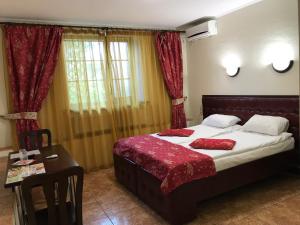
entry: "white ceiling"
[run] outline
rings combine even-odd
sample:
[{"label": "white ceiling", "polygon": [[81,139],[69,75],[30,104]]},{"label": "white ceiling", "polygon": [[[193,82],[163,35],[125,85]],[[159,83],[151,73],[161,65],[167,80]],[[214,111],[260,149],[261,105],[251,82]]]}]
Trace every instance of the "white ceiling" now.
[{"label": "white ceiling", "polygon": [[0,0],[0,20],[3,21],[31,22],[31,20],[41,20],[38,22],[43,22],[80,25],[111,26],[151,28],[164,28],[171,29],[191,21],[204,17],[219,17],[259,1],[260,0]]}]

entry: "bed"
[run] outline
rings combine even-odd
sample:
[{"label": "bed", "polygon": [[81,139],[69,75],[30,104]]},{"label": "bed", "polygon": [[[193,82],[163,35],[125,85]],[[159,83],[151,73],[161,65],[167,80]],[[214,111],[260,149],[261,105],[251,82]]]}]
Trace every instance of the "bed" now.
[{"label": "bed", "polygon": [[[290,124],[288,132],[293,134],[293,143],[284,143],[286,151],[273,151],[272,155],[259,156],[257,160],[251,153],[246,158],[244,152],[242,157],[228,160],[231,156],[222,157],[221,159],[227,158],[226,162],[215,166],[217,171],[216,175],[201,179],[192,181],[181,185],[167,195],[163,194],[160,187],[161,181],[138,165],[125,157],[121,157],[114,153],[114,161],[115,173],[117,180],[164,218],[172,224],[183,224],[194,219],[197,212],[197,204],[201,201],[231,190],[247,184],[255,182],[277,173],[283,171],[293,164],[299,154],[298,146],[299,132],[299,96],[240,96],[204,95],[202,99],[203,116],[206,117],[214,113],[235,115],[241,118],[241,125],[247,121],[252,115],[257,114],[274,115],[286,117]],[[288,145],[295,147],[291,150]],[[242,139],[244,134],[240,134]],[[225,136],[231,134],[225,133]],[[237,166],[235,162],[239,162]]]}]

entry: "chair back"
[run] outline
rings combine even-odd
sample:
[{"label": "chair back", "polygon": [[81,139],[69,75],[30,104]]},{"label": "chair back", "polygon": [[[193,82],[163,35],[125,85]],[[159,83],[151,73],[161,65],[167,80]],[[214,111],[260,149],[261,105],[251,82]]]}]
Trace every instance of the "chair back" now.
[{"label": "chair back", "polygon": [[[24,179],[21,184],[21,189],[25,207],[27,212],[27,221],[29,225],[39,225],[39,219],[35,210],[34,205],[32,198],[32,189],[38,186],[42,186],[47,206],[46,212],[47,211],[46,215],[43,221],[47,221],[47,225],[72,225],[70,224],[82,225],[82,202],[83,180],[83,169],[79,166],[75,166],[77,167],[72,167],[60,172],[52,174],[42,174],[30,176]],[[72,203],[68,202],[68,193],[70,196],[70,191],[71,189],[71,193],[74,198]],[[75,183],[70,186],[71,180]],[[70,206],[72,206],[70,211]]]},{"label": "chair back", "polygon": [[47,136],[47,146],[50,147],[52,146],[52,142],[51,133],[49,129],[38,129],[40,130],[36,130],[24,132],[20,134],[19,139],[20,148],[23,148],[27,150],[41,149],[43,146],[43,136]]}]

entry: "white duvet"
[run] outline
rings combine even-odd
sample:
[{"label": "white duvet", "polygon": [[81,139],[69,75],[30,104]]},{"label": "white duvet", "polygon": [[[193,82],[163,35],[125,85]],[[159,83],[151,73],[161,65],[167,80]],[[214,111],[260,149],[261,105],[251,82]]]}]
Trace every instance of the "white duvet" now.
[{"label": "white duvet", "polygon": [[232,150],[212,150],[198,149],[194,149],[189,146],[190,142],[186,142],[179,144],[189,149],[211,156],[214,160],[222,157],[226,157],[232,155],[244,153],[253,150],[261,148],[268,146],[272,146],[285,141],[291,138],[292,134],[290,133],[284,132],[277,136],[273,136],[256,133],[247,132],[241,130],[235,131],[215,136],[214,138],[219,139],[231,139],[236,141],[236,144]]},{"label": "white duvet", "polygon": [[191,136],[187,137],[166,136],[160,136],[156,134],[150,134],[153,136],[160,139],[165,140],[172,143],[177,144],[189,143],[198,138],[212,138],[218,135],[219,135],[232,132],[241,129],[241,125],[237,125],[231,126],[227,128],[220,128],[212,127],[200,124],[200,125],[190,127],[186,128],[189,129],[194,130],[194,132]]},{"label": "white duvet", "polygon": [[[187,128],[196,131],[189,137],[174,137],[160,136],[156,134],[152,134],[154,137],[181,145],[193,151],[208,155],[213,158],[216,167],[216,171],[220,171],[226,169],[245,163],[265,157],[285,151],[290,150],[294,148],[294,139],[291,133],[285,132],[277,136],[266,135],[262,134],[243,131],[241,125],[235,125],[231,127],[223,129],[224,128],[217,128],[203,125],[199,125]],[[188,145],[197,138],[207,138],[230,139],[235,140],[236,144],[233,149],[228,151],[222,150],[216,150],[194,149]]]}]

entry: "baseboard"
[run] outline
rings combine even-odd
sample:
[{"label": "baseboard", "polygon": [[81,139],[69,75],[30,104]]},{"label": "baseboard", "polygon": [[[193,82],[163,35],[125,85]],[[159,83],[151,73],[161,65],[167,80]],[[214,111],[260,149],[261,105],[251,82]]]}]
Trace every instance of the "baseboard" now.
[{"label": "baseboard", "polygon": [[13,151],[12,149],[8,150],[1,150],[0,153],[0,158],[7,157],[9,153]]}]

